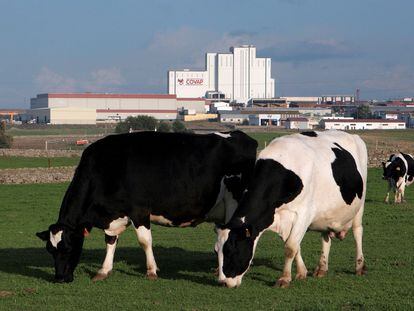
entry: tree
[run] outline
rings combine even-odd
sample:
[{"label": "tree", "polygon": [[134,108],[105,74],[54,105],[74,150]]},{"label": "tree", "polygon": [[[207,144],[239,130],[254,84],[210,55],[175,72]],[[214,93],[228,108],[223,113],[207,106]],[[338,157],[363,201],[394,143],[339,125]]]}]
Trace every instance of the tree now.
[{"label": "tree", "polygon": [[131,130],[135,131],[138,130],[146,130],[153,131],[157,128],[158,122],[154,117],[148,116],[139,116],[135,117],[132,116],[128,117],[123,121],[122,121],[116,126],[115,131],[117,133],[126,133],[130,131]]},{"label": "tree", "polygon": [[159,122],[157,129],[157,131],[162,132],[170,132],[171,130],[171,125],[169,123],[161,121],[162,122]]},{"label": "tree", "polygon": [[6,122],[3,120],[2,119],[0,126],[0,148],[10,148],[12,144],[13,138],[5,133],[6,129]]},{"label": "tree", "polygon": [[178,120],[175,120],[172,125],[172,127],[173,131],[177,133],[182,132],[186,132],[186,128],[184,124]]},{"label": "tree", "polygon": [[370,112],[370,107],[367,105],[359,105],[356,110],[352,115],[355,119],[370,119],[373,117],[371,111]]}]

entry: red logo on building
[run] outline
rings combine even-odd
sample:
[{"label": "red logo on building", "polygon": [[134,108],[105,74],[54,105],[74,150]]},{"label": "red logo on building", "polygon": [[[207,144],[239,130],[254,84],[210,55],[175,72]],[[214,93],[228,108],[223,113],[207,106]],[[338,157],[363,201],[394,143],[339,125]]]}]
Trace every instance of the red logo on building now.
[{"label": "red logo on building", "polygon": [[203,79],[199,78],[187,78],[184,84],[184,79],[177,79],[178,84],[181,85],[192,86],[196,86],[203,85],[204,81]]},{"label": "red logo on building", "polygon": [[191,79],[187,79],[186,81],[186,85],[202,85],[203,83],[203,79],[195,78]]}]

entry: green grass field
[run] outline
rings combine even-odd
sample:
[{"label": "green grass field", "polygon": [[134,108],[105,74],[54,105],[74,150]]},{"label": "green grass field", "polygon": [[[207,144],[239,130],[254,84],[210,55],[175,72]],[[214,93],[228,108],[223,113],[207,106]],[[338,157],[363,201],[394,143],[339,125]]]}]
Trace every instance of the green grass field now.
[{"label": "green grass field", "polygon": [[[57,218],[60,202],[68,184],[20,185],[0,185],[0,310],[234,310],[405,310],[414,309],[414,253],[412,239],[414,235],[414,188],[409,188],[406,194],[408,203],[400,205],[385,205],[382,201],[386,185],[380,178],[380,169],[370,169],[364,227],[364,251],[369,272],[364,278],[353,275],[354,263],[354,244],[351,232],[343,242],[335,240],[332,245],[329,275],[323,279],[308,278],[304,281],[294,281],[289,289],[272,288],[283,267],[283,248],[280,239],[271,233],[266,233],[259,243],[253,266],[245,276],[241,288],[229,289],[218,286],[211,270],[217,265],[213,249],[215,238],[211,224],[203,224],[196,228],[167,228],[153,225],[154,252],[160,271],[158,280],[150,281],[145,278],[145,257],[131,228],[121,236],[116,255],[113,275],[107,280],[94,284],[89,280],[99,268],[104,258],[105,251],[104,234],[99,230],[94,230],[85,242],[84,253],[72,284],[54,284],[50,282],[53,277],[52,261],[42,242],[35,237],[35,232],[44,230]],[[309,270],[313,270],[317,262],[320,249],[319,234],[310,232],[306,235],[302,245],[303,257]]]},{"label": "green grass field", "polygon": [[[374,148],[376,142],[382,144],[385,142],[389,144],[392,143],[414,143],[414,129],[408,129],[406,130],[376,130],[354,131],[350,131],[351,134],[355,134],[360,135],[363,140],[364,140],[368,147]],[[297,133],[297,131],[287,130],[280,130],[273,132],[259,132],[247,133],[252,137],[258,141],[259,145],[258,149],[260,150],[265,147],[265,143],[269,144],[274,138],[290,134]]]},{"label": "green grass field", "polygon": [[102,126],[88,125],[84,126],[80,125],[27,125],[25,126],[17,126],[8,128],[5,132],[9,135],[16,136],[32,136],[55,135],[94,135],[112,133],[114,128],[111,126]]},{"label": "green grass field", "polygon": [[74,166],[78,164],[80,159],[79,157],[55,157],[51,158],[39,157],[5,157],[1,156],[0,159],[0,169],[19,168],[26,168],[45,167],[49,167],[49,164],[51,167],[66,166]]}]

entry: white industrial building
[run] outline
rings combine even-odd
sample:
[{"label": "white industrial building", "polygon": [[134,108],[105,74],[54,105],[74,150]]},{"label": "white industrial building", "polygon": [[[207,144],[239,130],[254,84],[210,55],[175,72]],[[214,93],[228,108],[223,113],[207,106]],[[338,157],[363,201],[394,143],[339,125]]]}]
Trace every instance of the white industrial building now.
[{"label": "white industrial building", "polygon": [[404,121],[398,120],[371,119],[355,119],[351,120],[343,119],[326,119],[322,121],[325,129],[330,130],[328,129],[347,130],[360,130],[381,129],[405,129],[406,125]]},{"label": "white industrial building", "polygon": [[285,128],[288,129],[296,129],[303,130],[311,128],[309,124],[309,120],[306,118],[302,117],[299,117],[295,118],[288,118],[285,123]]},{"label": "white industrial building", "polygon": [[153,117],[160,120],[176,120],[179,112],[183,110],[190,110],[197,114],[205,114],[206,107],[206,103],[204,99],[196,98],[178,98],[174,95],[162,94],[111,94],[89,93],[50,93],[46,94],[40,94],[30,100],[31,109],[27,111],[27,119],[35,119],[39,123],[62,124],[95,124],[98,122],[119,121],[131,116],[145,115]]},{"label": "white industrial building", "polygon": [[172,70],[168,71],[168,93],[176,95],[178,97],[205,97],[206,93],[210,91],[222,92],[227,100],[238,102],[245,103],[251,98],[273,98],[275,95],[275,83],[271,76],[271,58],[256,58],[256,47],[251,45],[244,45],[242,46],[229,48],[231,53],[206,53],[206,61],[205,70]]}]

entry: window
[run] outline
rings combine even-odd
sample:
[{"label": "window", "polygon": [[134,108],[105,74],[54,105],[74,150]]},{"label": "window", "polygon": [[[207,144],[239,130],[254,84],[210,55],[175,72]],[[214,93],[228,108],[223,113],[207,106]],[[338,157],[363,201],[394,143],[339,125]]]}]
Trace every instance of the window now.
[{"label": "window", "polygon": [[372,124],[366,124],[366,126],[372,126]]}]

